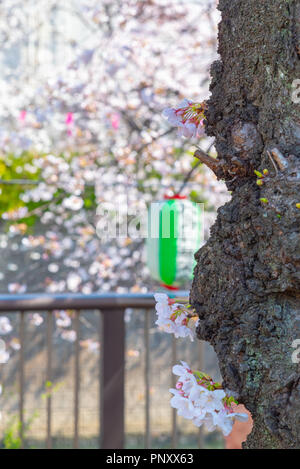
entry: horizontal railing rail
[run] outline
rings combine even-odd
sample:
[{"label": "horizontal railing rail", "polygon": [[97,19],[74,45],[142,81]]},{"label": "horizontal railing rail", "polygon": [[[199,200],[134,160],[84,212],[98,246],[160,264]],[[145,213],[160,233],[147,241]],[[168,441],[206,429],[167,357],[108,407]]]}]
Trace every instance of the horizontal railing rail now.
[{"label": "horizontal railing rail", "polygon": [[[107,309],[122,308],[154,308],[155,302],[153,293],[141,294],[91,294],[87,295],[79,294],[67,294],[16,294],[0,295],[0,312],[19,311],[38,311],[50,309],[94,309],[103,308]],[[169,293],[169,296],[187,296],[189,292],[176,291],[176,294]]]},{"label": "horizontal railing rail", "polygon": [[[24,437],[23,430],[24,426],[25,390],[26,376],[25,372],[26,364],[25,356],[26,342],[26,313],[34,311],[45,311],[47,316],[46,325],[46,339],[47,361],[45,365],[47,382],[52,382],[53,374],[53,311],[67,309],[75,311],[73,327],[76,333],[74,348],[75,359],[73,372],[74,376],[74,449],[79,447],[80,375],[80,315],[83,310],[98,310],[100,314],[99,341],[101,345],[101,352],[99,358],[99,429],[99,447],[107,449],[124,448],[124,408],[125,372],[125,326],[124,315],[126,308],[144,309],[144,341],[145,355],[144,372],[145,394],[145,448],[151,447],[150,403],[150,374],[151,362],[149,342],[151,322],[150,315],[155,305],[153,293],[141,294],[94,294],[86,295],[65,293],[67,294],[32,294],[0,295],[0,313],[18,312],[20,317],[19,324],[20,353],[18,362],[19,372],[19,407],[20,437],[24,446]],[[47,428],[46,445],[48,449],[52,449],[52,400],[51,393],[47,393],[46,401]],[[172,447],[176,448],[178,443],[177,418],[175,408],[172,412]],[[176,363],[177,358],[176,339],[172,341],[172,364]],[[172,296],[187,296],[189,292],[177,291]],[[200,342],[200,360],[203,360],[203,349]],[[199,437],[199,445],[201,445],[201,431]]]}]

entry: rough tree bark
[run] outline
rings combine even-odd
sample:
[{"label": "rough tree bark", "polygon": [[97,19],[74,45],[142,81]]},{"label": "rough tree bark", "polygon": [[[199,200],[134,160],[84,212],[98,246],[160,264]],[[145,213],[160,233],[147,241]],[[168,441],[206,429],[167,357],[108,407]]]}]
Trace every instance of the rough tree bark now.
[{"label": "rough tree bark", "polygon": [[[191,301],[199,316],[198,337],[212,344],[217,352],[225,387],[235,392],[238,398],[252,413],[255,426],[244,447],[249,448],[300,448],[300,365],[292,362],[293,341],[300,338],[300,209],[295,206],[300,200],[300,131],[299,106],[292,98],[292,82],[300,77],[299,59],[300,49],[300,0],[220,0],[219,7],[223,15],[219,28],[219,51],[221,59],[212,65],[211,97],[208,103],[206,128],[209,135],[215,136],[219,162],[215,169],[218,177],[226,180],[228,189],[232,191],[232,200],[220,209],[208,243],[196,254],[197,263],[191,294]],[[256,183],[255,170],[269,169],[269,173],[260,187]],[[261,202],[260,198],[268,199],[268,203]]]}]

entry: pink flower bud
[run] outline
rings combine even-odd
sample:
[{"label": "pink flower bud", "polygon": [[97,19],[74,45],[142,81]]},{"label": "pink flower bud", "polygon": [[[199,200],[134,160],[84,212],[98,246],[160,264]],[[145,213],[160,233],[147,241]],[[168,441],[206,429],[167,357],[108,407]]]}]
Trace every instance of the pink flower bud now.
[{"label": "pink flower bud", "polygon": [[111,124],[114,130],[118,130],[120,123],[120,117],[118,113],[113,113],[111,117]]},{"label": "pink flower bud", "polygon": [[176,385],[176,389],[178,390],[182,389],[183,383],[181,382],[177,382]]},{"label": "pink flower bud", "polygon": [[183,319],[182,322],[182,326],[187,326],[189,321],[189,317],[188,319],[187,317]]},{"label": "pink flower bud", "polygon": [[68,113],[67,114],[65,121],[66,124],[69,125],[73,124],[74,120],[74,118],[73,113],[70,112]]},{"label": "pink flower bud", "polygon": [[26,110],[22,110],[21,112],[20,110],[19,119],[21,122],[25,122],[26,117],[27,113],[27,111]]}]

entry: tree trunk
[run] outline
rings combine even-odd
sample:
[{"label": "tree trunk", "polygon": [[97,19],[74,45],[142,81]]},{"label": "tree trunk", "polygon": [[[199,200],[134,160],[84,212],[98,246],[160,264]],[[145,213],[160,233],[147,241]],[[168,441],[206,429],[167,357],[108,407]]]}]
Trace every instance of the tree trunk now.
[{"label": "tree trunk", "polygon": [[[206,128],[209,135],[215,136],[218,155],[216,174],[227,182],[228,189],[232,191],[232,200],[220,209],[209,241],[196,255],[197,263],[191,294],[191,303],[196,309],[201,321],[197,331],[200,339],[209,341],[217,352],[225,387],[234,392],[240,402],[250,410],[254,419],[254,428],[244,447],[249,448],[300,448],[300,365],[292,359],[294,341],[300,338],[300,209],[296,206],[300,201],[300,146],[299,93],[292,93],[294,80],[300,79],[299,55],[300,51],[300,0],[220,0],[219,7],[223,15],[219,28],[219,52],[222,59],[212,65],[211,97],[208,103]],[[258,185],[254,170],[269,172]]]}]

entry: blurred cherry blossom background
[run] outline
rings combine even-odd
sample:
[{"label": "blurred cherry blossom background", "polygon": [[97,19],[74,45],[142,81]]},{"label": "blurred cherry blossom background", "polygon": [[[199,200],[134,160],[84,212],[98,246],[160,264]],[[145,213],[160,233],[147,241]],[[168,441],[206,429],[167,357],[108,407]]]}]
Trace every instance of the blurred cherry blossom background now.
[{"label": "blurred cherry blossom background", "polygon": [[[215,0],[63,0],[0,0],[0,225],[0,293],[49,292],[71,292],[76,293],[108,292],[127,293],[154,291],[158,286],[151,278],[145,262],[144,239],[132,236],[107,239],[96,233],[100,207],[114,203],[129,221],[139,213],[145,213],[149,204],[178,191],[198,161],[192,157],[197,145],[214,155],[213,140],[204,136],[194,140],[182,140],[162,115],[163,109],[177,105],[184,97],[200,102],[208,98],[210,64],[217,58],[217,25],[219,18]],[[226,188],[207,168],[198,166],[182,190],[190,199],[205,204],[205,234],[207,238],[218,207],[230,198]],[[0,325],[1,342],[0,357],[4,364],[20,347],[11,322],[2,318]],[[56,315],[57,337],[71,343],[74,339],[70,312],[58,311]],[[97,351],[99,344],[92,334],[93,322],[86,322],[87,334],[81,345],[86,350]],[[142,345],[134,341],[128,351],[128,360],[139,361]],[[43,325],[42,315],[34,314],[29,318],[33,328]],[[136,384],[140,371],[133,365],[134,390],[138,391]],[[153,393],[158,407],[161,398],[153,380]],[[161,379],[159,386],[167,392],[166,383]],[[139,411],[135,403],[127,412]],[[130,320],[132,311],[127,311],[126,322]]]},{"label": "blurred cherry blossom background", "polygon": [[[200,101],[208,97],[209,68],[216,55],[216,27],[218,16],[214,0],[183,1],[137,0],[68,0],[63,3],[51,0],[1,0],[0,5],[1,70],[0,153],[0,204],[1,228],[0,292],[68,291],[88,293],[97,291],[144,292],[154,287],[144,260],[144,241],[129,237],[111,240],[99,239],[95,231],[97,223],[96,209],[99,204],[112,201],[132,214],[145,212],[148,204],[161,199],[165,193],[176,191],[195,163],[193,142],[180,139],[161,115],[164,108],[177,103],[185,96]],[[225,186],[204,168],[198,168],[184,190],[194,200],[206,203],[206,234],[216,210],[228,197]],[[206,150],[212,142],[206,137],[194,142]]]}]

